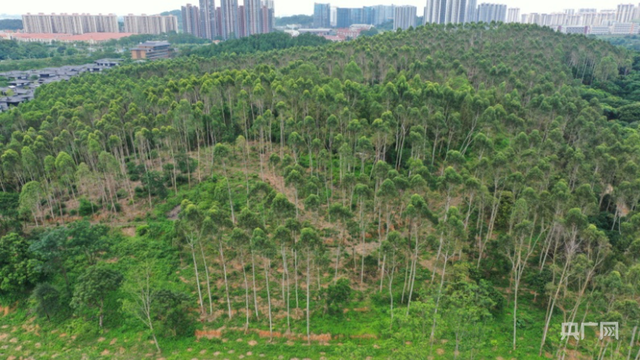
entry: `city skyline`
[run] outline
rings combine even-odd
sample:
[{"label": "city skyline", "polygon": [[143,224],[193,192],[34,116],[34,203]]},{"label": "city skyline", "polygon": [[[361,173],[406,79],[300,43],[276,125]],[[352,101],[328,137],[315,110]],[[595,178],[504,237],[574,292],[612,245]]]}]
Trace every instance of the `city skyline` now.
[{"label": "city skyline", "polygon": [[[166,11],[179,9],[185,4],[185,0],[169,0],[161,2],[143,1],[135,2],[120,0],[114,0],[104,3],[80,3],[70,0],[60,0],[55,2],[40,0],[33,0],[23,3],[12,2],[3,7],[3,13],[11,15],[20,15],[28,13],[34,14],[43,13],[47,14],[54,13],[76,13],[107,14],[114,13],[121,17],[131,13],[136,14],[154,15]],[[511,8],[520,8],[522,13],[546,13],[561,12],[565,9],[578,8],[614,9],[618,4],[633,4],[637,6],[637,2],[633,2],[602,0],[565,0],[560,2],[547,0],[541,0],[533,3],[528,0],[502,0],[500,1],[486,1],[504,4]],[[417,16],[422,16],[426,0],[400,0],[396,1],[380,0],[345,0],[338,2],[334,2],[331,6],[348,7],[356,7],[382,5],[409,5],[417,7]],[[299,14],[312,15],[314,8],[314,0],[297,1],[291,0],[279,0],[278,5],[275,10],[275,15],[279,17]],[[240,0],[237,5],[245,4]],[[199,4],[195,0],[191,3]]]},{"label": "city skyline", "polygon": [[193,4],[186,4],[181,7],[181,14],[183,26],[182,31],[200,38],[213,39],[223,39],[238,38],[252,35],[272,32],[274,24],[273,15],[275,3],[271,0],[246,0],[243,5],[239,5],[237,0],[222,0],[217,8],[215,0],[199,0],[199,7]]}]

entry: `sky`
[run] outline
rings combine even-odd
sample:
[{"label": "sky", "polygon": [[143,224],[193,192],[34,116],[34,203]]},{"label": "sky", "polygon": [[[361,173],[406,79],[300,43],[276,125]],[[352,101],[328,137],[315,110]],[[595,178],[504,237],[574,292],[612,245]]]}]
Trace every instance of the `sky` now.
[{"label": "sky", "polygon": [[[64,13],[81,13],[102,14],[113,13],[120,15],[125,15],[130,13],[151,15],[165,11],[177,9],[188,2],[197,4],[199,0],[118,0],[96,1],[60,0],[30,0],[22,1],[0,0],[5,3],[0,6],[0,13],[12,15],[19,15],[25,13]],[[313,14],[313,2],[330,2],[332,6],[347,7],[358,7],[376,5],[413,5],[418,7],[418,15],[422,15],[426,0],[343,0],[331,2],[331,0],[274,0],[276,16],[285,16],[299,14]],[[513,7],[521,7],[521,13],[537,12],[541,13],[558,12],[565,9],[580,8],[615,9],[617,2],[609,0],[478,0],[478,4],[485,2],[501,3]],[[221,0],[216,0],[216,5],[219,6]],[[239,0],[240,5],[244,0]]]}]

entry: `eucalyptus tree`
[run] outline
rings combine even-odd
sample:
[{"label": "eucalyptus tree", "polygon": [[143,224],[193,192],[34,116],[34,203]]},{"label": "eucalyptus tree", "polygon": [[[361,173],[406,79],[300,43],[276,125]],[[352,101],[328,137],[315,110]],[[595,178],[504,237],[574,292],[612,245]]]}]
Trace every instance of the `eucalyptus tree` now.
[{"label": "eucalyptus tree", "polygon": [[306,269],[306,323],[307,341],[309,345],[311,340],[310,331],[310,304],[311,300],[310,296],[311,280],[310,274],[311,268],[311,261],[312,253],[322,246],[320,238],[315,229],[306,227],[301,230],[299,243],[298,247],[304,252],[307,264]]},{"label": "eucalyptus tree", "polygon": [[382,243],[381,251],[385,253],[385,258],[388,258],[389,266],[387,273],[388,281],[388,288],[390,300],[390,307],[391,327],[393,324],[393,318],[394,314],[393,309],[394,304],[393,285],[394,274],[395,274],[398,262],[403,255],[402,249],[406,246],[406,240],[402,237],[400,233],[396,231],[393,231],[388,234],[387,239]]},{"label": "eucalyptus tree", "polygon": [[74,189],[74,176],[76,167],[75,163],[70,155],[63,151],[61,151],[55,159],[55,168],[59,175],[59,179],[65,189],[66,187],[67,192],[70,192],[74,200],[76,199],[76,195]]},{"label": "eucalyptus tree", "polygon": [[[289,261],[287,257],[288,250],[286,249],[295,247],[294,240],[290,231],[285,227],[281,225],[276,228],[273,234],[273,242],[280,245],[280,252],[282,259],[283,269],[281,287],[282,285],[282,297],[283,301],[286,305],[287,317],[287,330],[290,331],[291,324],[290,323],[290,292],[291,276],[289,270]],[[286,294],[285,291],[285,282],[286,284]]]},{"label": "eucalyptus tree", "polygon": [[269,283],[269,278],[271,265],[271,261],[277,252],[273,244],[263,230],[256,228],[251,237],[251,246],[256,249],[259,249],[264,260],[265,280],[267,294],[268,314],[269,323],[270,341],[273,339],[273,329],[272,306],[271,295]]},{"label": "eucalyptus tree", "polygon": [[285,223],[285,227],[290,233],[293,240],[293,246],[292,246],[294,266],[294,283],[296,302],[296,308],[299,308],[299,297],[298,288],[299,290],[298,278],[299,270],[298,272],[299,257],[298,259],[299,250],[298,252],[299,244],[299,239],[302,226],[298,220],[292,218],[288,218]]},{"label": "eucalyptus tree", "polygon": [[371,195],[371,191],[370,187],[364,184],[357,184],[354,190],[358,200],[359,219],[359,225],[361,236],[361,259],[360,280],[361,284],[364,284],[364,261],[366,253],[366,238],[367,218],[365,215],[365,211],[366,201]]},{"label": "eucalyptus tree", "polygon": [[341,251],[343,243],[346,243],[346,235],[347,221],[353,217],[353,215],[349,209],[345,206],[336,203],[331,205],[328,211],[331,217],[337,222],[343,223],[342,225],[339,237],[335,243],[337,243],[337,248],[336,259],[335,264],[334,283],[337,281],[338,277],[339,266],[341,257]]},{"label": "eucalyptus tree", "polygon": [[[434,225],[438,225],[439,221],[430,211],[426,202],[420,195],[414,194],[406,208],[404,214],[409,220],[409,225],[407,230],[409,241],[413,238],[415,239],[411,256],[411,262],[409,266],[409,271],[408,284],[406,280],[403,289],[408,286],[409,290],[409,295],[407,305],[407,315],[409,311],[413,294],[420,253],[420,230],[422,225],[426,223],[424,220],[428,220]],[[441,238],[445,238],[444,229],[441,234]],[[434,260],[437,261],[439,257]]]},{"label": "eucalyptus tree", "polygon": [[[247,236],[260,235],[260,233],[256,233],[255,229],[260,229],[261,231],[264,227],[257,213],[253,212],[247,208],[244,208],[241,212],[238,218],[238,225],[243,228],[247,235]],[[255,242],[252,240],[249,245],[251,261],[253,290],[254,306],[256,316],[259,320],[259,312],[257,295],[255,263],[255,256],[257,251],[260,251],[260,247],[265,241]]]},{"label": "eucalyptus tree", "polygon": [[247,278],[245,263],[246,254],[247,250],[251,247],[250,239],[246,232],[238,228],[234,228],[230,236],[230,244],[239,254],[238,258],[239,258],[241,264],[243,275],[243,279],[245,290],[245,308],[246,316],[245,329],[245,333],[247,333],[249,326],[250,319],[249,302],[249,288]]},{"label": "eucalyptus tree", "polygon": [[175,226],[184,238],[191,252],[199,300],[199,304],[201,313],[205,313],[199,272],[198,269],[198,263],[196,259],[196,245],[200,249],[206,276],[206,280],[208,292],[209,308],[209,314],[213,313],[213,304],[210,286],[210,282],[207,263],[202,244],[204,234],[206,230],[205,215],[200,211],[196,205],[187,200],[183,200],[181,204],[180,220]]},{"label": "eucalyptus tree", "polygon": [[512,266],[512,272],[514,301],[513,310],[513,348],[515,351],[517,337],[516,333],[517,325],[518,295],[520,283],[525,269],[529,259],[536,249],[539,238],[535,233],[536,221],[530,221],[528,211],[529,205],[525,199],[518,199],[514,205],[513,212],[511,216],[511,223],[517,224],[509,232],[506,236],[506,255]]},{"label": "eucalyptus tree", "polygon": [[215,145],[215,151],[214,151],[216,159],[222,163],[224,175],[226,179],[227,188],[228,192],[229,204],[231,212],[231,218],[233,223],[236,223],[233,200],[230,183],[230,180],[228,176],[227,167],[227,162],[231,154],[230,148],[226,145],[219,143]]},{"label": "eucalyptus tree", "polygon": [[293,187],[294,191],[295,201],[295,205],[296,217],[300,216],[299,215],[299,189],[304,185],[304,179],[302,174],[297,170],[293,168],[285,178],[285,184],[289,186]]},{"label": "eucalyptus tree", "polygon": [[438,224],[439,230],[443,234],[442,255],[443,263],[441,273],[440,283],[436,297],[433,320],[430,338],[431,347],[433,347],[434,338],[436,330],[439,306],[446,273],[447,264],[458,248],[461,244],[460,241],[466,238],[465,234],[464,225],[460,218],[459,213],[456,207],[451,207],[448,214],[443,221]]},{"label": "eucalyptus tree", "polygon": [[567,212],[563,222],[563,229],[560,235],[563,239],[564,249],[562,270],[557,278],[558,280],[552,284],[555,291],[550,294],[549,303],[545,320],[545,325],[543,331],[543,335],[538,355],[542,354],[543,348],[546,341],[551,320],[555,307],[557,301],[564,283],[567,281],[567,277],[570,273],[569,270],[583,240],[579,235],[587,226],[587,220],[580,210],[574,208]]},{"label": "eucalyptus tree", "polygon": [[117,290],[121,285],[124,279],[122,274],[104,265],[96,265],[89,268],[82,274],[78,278],[74,290],[71,305],[77,311],[82,313],[88,309],[97,308],[98,313],[97,316],[100,329],[103,328],[105,301],[108,295]]},{"label": "eucalyptus tree", "polygon": [[23,214],[30,214],[34,220],[37,227],[39,225],[38,218],[40,218],[42,223],[44,223],[44,217],[42,213],[43,209],[41,203],[44,194],[41,185],[38,181],[30,181],[23,186],[19,197],[19,212]]}]

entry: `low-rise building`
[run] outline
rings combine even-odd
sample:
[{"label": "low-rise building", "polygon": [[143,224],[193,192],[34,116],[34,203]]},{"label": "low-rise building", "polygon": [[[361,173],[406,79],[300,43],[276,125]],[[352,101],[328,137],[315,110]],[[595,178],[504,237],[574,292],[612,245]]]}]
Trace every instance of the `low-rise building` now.
[{"label": "low-rise building", "polygon": [[53,68],[47,68],[36,70],[0,72],[0,78],[5,78],[9,80],[9,87],[5,88],[0,88],[0,112],[7,111],[10,107],[15,106],[33,99],[37,88],[46,84],[62,81],[67,81],[76,76],[86,72],[100,72],[119,65],[120,60],[116,59],[100,59],[91,64],[79,65],[76,66],[72,65]]},{"label": "low-rise building", "polygon": [[587,26],[563,26],[560,31],[566,34],[578,34],[587,35],[589,32],[589,27]]},{"label": "low-rise building", "polygon": [[314,34],[320,36],[327,35],[331,33],[332,29],[328,28],[312,28],[308,29],[298,29],[299,34],[308,33]]},{"label": "low-rise building", "polygon": [[140,44],[131,50],[131,55],[133,60],[146,59],[151,60],[162,59],[166,59],[172,57],[173,51],[171,48],[169,43],[165,41],[149,41]]},{"label": "low-rise building", "polygon": [[637,34],[638,32],[638,28],[637,24],[633,23],[615,23],[611,29],[611,34],[616,35],[630,35]]}]

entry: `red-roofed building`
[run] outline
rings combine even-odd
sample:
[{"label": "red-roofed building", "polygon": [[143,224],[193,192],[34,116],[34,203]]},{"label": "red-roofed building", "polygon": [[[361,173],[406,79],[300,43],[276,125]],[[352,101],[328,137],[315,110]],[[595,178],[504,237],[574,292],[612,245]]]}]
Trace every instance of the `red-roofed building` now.
[{"label": "red-roofed building", "polygon": [[345,40],[343,37],[341,37],[333,35],[324,35],[321,37],[323,37],[328,40],[335,42],[341,42]]},{"label": "red-roofed building", "polygon": [[55,41],[64,42],[87,42],[93,44],[116,39],[119,39],[133,35],[129,33],[88,33],[77,35],[44,33],[40,34],[26,33],[0,33],[0,37],[4,37],[6,39],[10,39],[27,42],[32,42],[51,43]]},{"label": "red-roofed building", "polygon": [[362,30],[362,29],[342,28],[336,30],[336,35],[344,39],[353,39],[357,38]]}]

